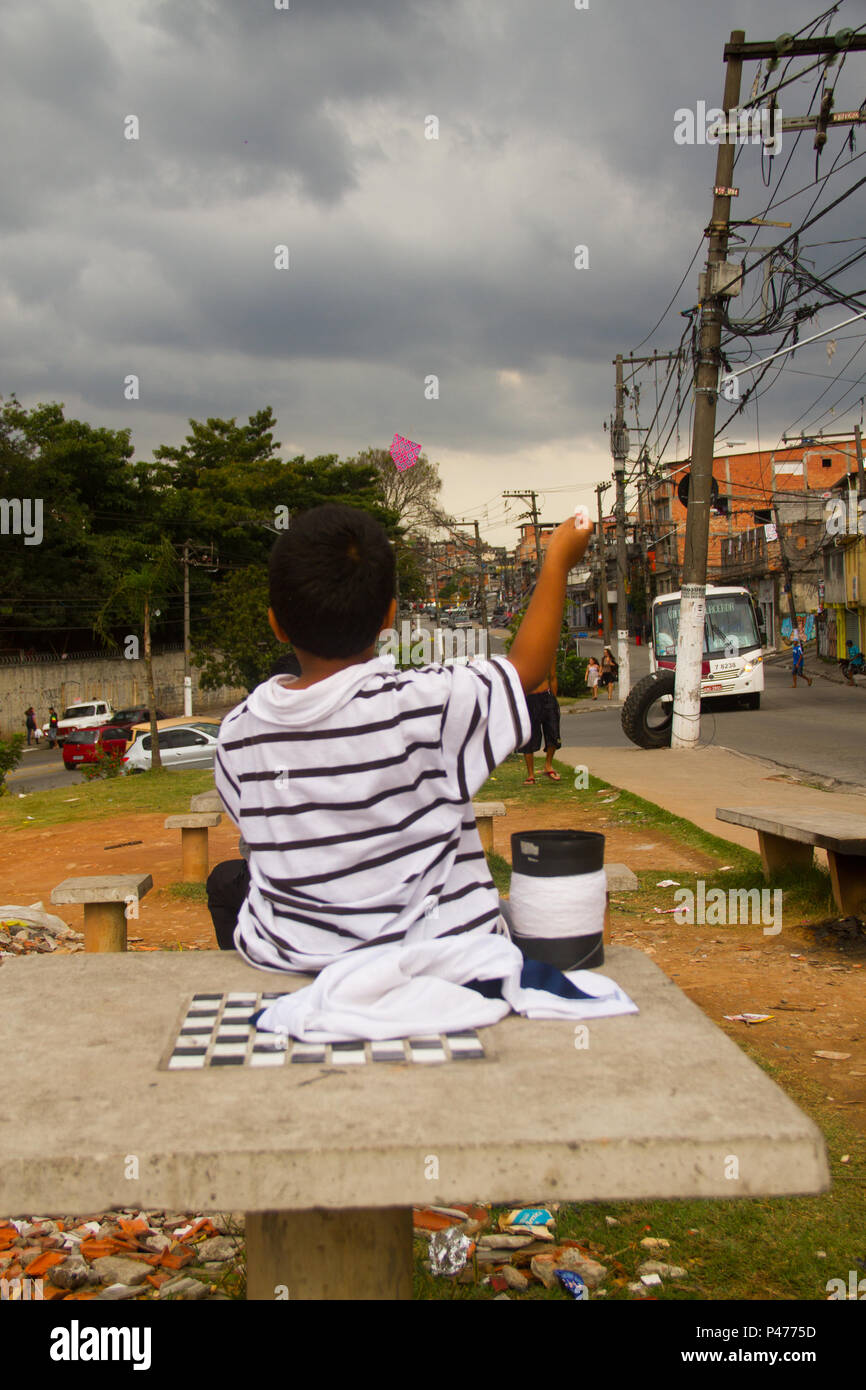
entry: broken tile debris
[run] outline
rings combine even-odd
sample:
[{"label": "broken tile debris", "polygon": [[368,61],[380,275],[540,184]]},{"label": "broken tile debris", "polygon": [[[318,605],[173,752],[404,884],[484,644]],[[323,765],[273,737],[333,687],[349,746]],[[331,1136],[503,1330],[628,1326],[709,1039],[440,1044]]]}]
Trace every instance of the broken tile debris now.
[{"label": "broken tile debris", "polygon": [[244,1259],[244,1213],[190,1214],[125,1210],[107,1213],[51,1219],[35,1217],[0,1218],[0,1274],[7,1281],[23,1278],[41,1279],[42,1299],[118,1301],[175,1298],[179,1300],[224,1299],[236,1288]]}]

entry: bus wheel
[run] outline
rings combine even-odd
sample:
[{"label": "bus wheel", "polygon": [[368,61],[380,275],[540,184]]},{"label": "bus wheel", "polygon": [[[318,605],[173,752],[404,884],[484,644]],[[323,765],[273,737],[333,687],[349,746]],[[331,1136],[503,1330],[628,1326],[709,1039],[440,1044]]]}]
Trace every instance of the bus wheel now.
[{"label": "bus wheel", "polygon": [[629,739],[640,747],[650,749],[670,746],[673,716],[673,695],[675,679],[674,671],[665,671],[648,675],[638,682],[630,692],[622,708],[621,721],[623,730]]},{"label": "bus wheel", "polygon": [[759,710],[761,706],[761,694],[759,692],[748,694],[742,697],[744,702],[745,708]]}]

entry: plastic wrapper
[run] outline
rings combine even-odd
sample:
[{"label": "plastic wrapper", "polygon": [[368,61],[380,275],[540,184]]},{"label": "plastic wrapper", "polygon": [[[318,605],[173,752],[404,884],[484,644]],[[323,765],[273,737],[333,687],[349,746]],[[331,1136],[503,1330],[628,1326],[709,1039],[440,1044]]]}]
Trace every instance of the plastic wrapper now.
[{"label": "plastic wrapper", "polygon": [[463,1270],[475,1247],[474,1243],[457,1227],[451,1227],[432,1233],[429,1242],[429,1255],[432,1273],[436,1276],[454,1277]]},{"label": "plastic wrapper", "polygon": [[548,1237],[549,1233],[546,1228],[553,1227],[555,1218],[553,1212],[546,1208],[532,1207],[512,1210],[500,1216],[498,1225],[501,1231],[507,1233],[526,1231],[543,1239]]},{"label": "plastic wrapper", "polygon": [[570,1270],[560,1268],[555,1271],[558,1278],[572,1298],[579,1301],[586,1301],[588,1297],[588,1289],[580,1275]]}]

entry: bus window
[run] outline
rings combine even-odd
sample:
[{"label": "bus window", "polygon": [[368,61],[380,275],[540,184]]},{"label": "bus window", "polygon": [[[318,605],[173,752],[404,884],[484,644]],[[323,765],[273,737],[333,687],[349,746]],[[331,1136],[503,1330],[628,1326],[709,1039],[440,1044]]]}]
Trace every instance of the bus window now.
[{"label": "bus window", "polygon": [[653,617],[654,627],[654,644],[656,656],[663,658],[675,657],[679,622],[679,602],[656,605]]},{"label": "bus window", "polygon": [[751,601],[746,595],[732,595],[718,598],[708,597],[707,602],[705,641],[705,653],[716,659],[725,654],[733,654],[760,646],[760,642]]}]

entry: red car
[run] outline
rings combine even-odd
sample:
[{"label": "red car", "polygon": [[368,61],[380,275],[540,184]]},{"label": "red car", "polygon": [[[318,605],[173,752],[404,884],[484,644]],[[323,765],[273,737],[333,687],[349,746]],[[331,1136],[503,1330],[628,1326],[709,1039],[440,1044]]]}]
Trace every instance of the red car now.
[{"label": "red car", "polygon": [[63,762],[66,770],[73,771],[83,763],[92,763],[96,761],[101,747],[110,753],[116,752],[122,756],[125,751],[131,731],[125,727],[107,725],[102,727],[75,731],[66,736],[63,746]]}]

